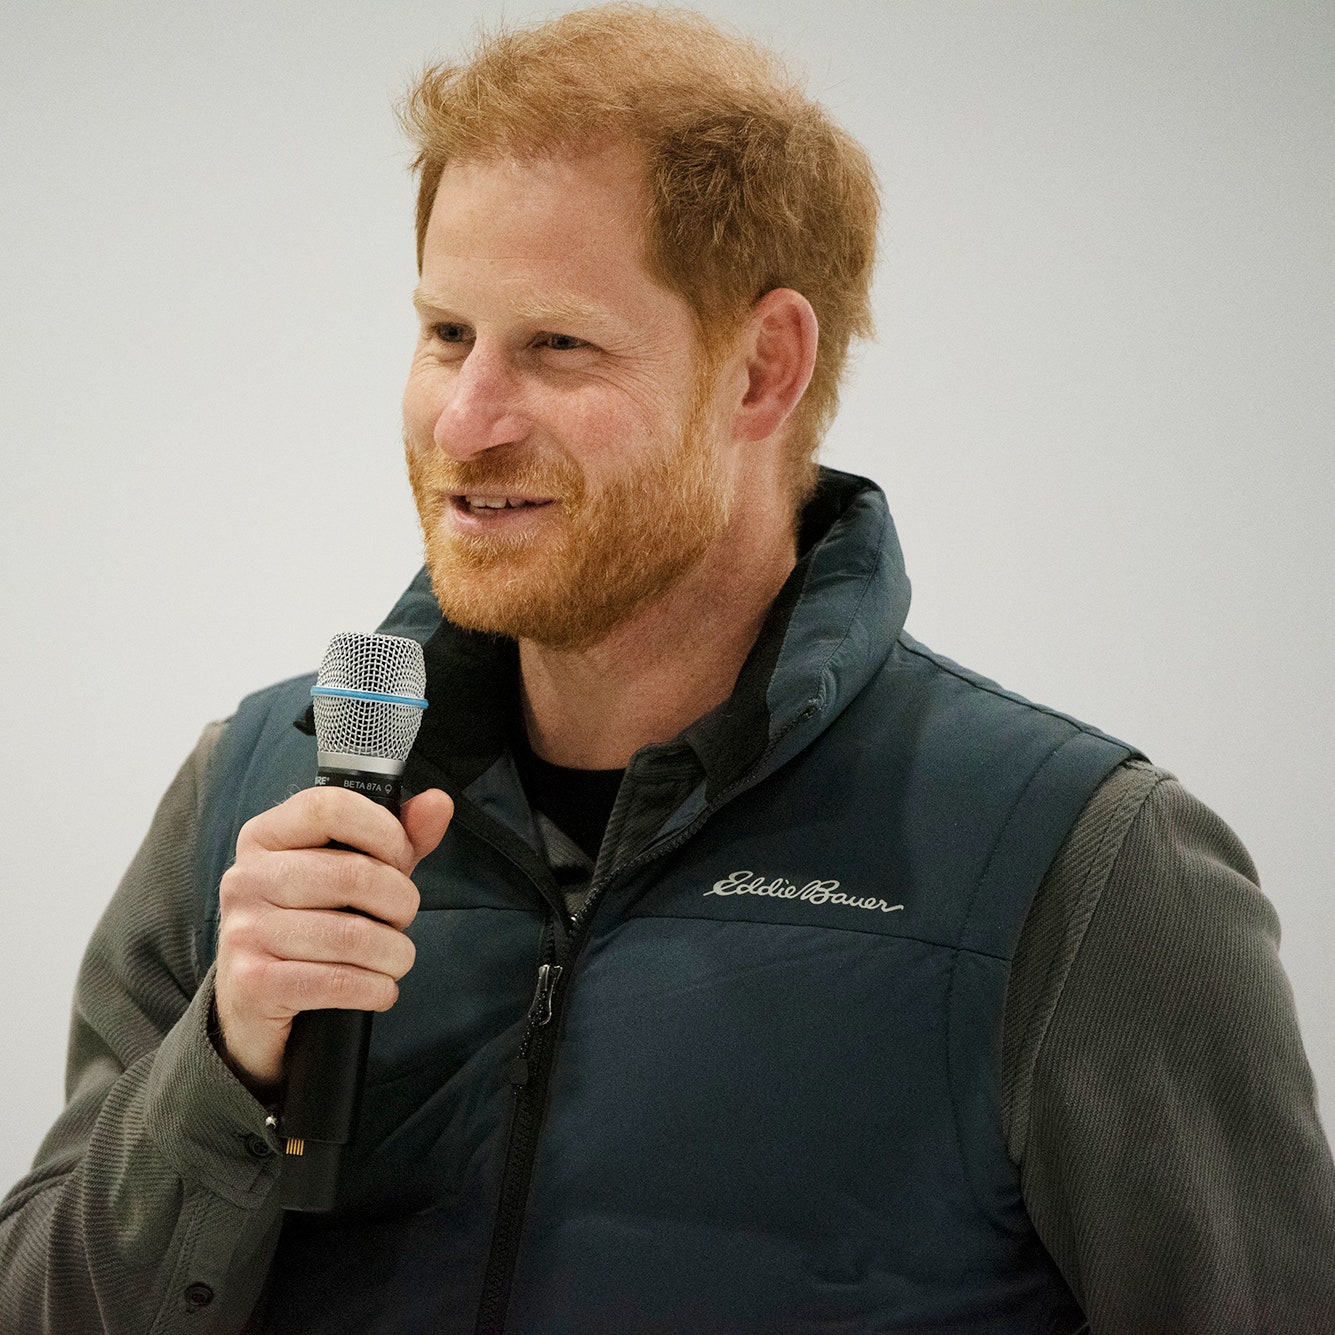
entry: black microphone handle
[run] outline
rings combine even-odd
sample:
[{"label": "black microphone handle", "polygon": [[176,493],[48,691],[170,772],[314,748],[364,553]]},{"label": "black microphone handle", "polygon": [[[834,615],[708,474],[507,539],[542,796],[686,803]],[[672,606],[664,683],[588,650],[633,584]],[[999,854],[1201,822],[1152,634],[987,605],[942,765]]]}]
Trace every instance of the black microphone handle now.
[{"label": "black microphone handle", "polygon": [[[277,1187],[279,1203],[286,1210],[327,1213],[336,1201],[342,1147],[354,1139],[360,1109],[374,1012],[339,1009],[303,1011],[294,1017],[285,1053],[281,1131],[285,1141],[284,1163]],[[359,791],[399,817],[402,779],[387,774],[320,767],[316,786],[341,786]],[[335,842],[330,847],[349,848]]]}]

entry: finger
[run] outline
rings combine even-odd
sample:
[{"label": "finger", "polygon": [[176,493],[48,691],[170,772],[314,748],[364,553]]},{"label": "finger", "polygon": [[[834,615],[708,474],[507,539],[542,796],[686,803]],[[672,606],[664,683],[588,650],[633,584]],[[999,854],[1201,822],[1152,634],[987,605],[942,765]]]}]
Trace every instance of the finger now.
[{"label": "finger", "polygon": [[[405,873],[354,850],[318,848],[273,851],[247,865],[245,895],[228,893],[224,909],[230,913],[249,905],[261,910],[264,905],[293,910],[353,910],[402,931],[413,921],[421,901],[418,889]],[[229,876],[240,874],[235,867]]]},{"label": "finger", "polygon": [[299,1011],[329,1008],[376,1011],[386,1011],[398,997],[398,983],[389,975],[348,964],[271,959],[266,961],[251,961],[249,968],[238,971],[253,995],[262,987],[265,1004],[261,1009],[270,1023],[288,1021]]},{"label": "finger", "polygon": [[454,806],[451,798],[440,789],[429,789],[415,796],[402,804],[400,820],[413,849],[414,867],[438,846],[452,818]]},{"label": "finger", "polygon": [[237,840],[238,859],[250,847],[271,851],[318,848],[332,842],[343,843],[407,873],[415,863],[414,849],[401,824],[391,813],[361,794],[332,785],[302,790],[278,806],[256,816],[242,827]]},{"label": "finger", "polygon": [[344,964],[384,974],[394,979],[400,978],[410,970],[415,958],[415,944],[403,932],[361,914],[328,910],[297,910],[277,909],[269,912],[250,934],[251,946],[282,960]]}]

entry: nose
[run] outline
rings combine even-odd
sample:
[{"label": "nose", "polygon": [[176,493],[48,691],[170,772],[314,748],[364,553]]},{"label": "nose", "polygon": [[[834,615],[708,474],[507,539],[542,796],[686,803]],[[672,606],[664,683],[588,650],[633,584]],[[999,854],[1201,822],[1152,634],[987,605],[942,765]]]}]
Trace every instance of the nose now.
[{"label": "nose", "polygon": [[527,436],[530,424],[522,409],[519,379],[504,350],[478,339],[452,371],[444,387],[433,431],[434,444],[453,460],[465,461],[497,446],[516,443]]}]

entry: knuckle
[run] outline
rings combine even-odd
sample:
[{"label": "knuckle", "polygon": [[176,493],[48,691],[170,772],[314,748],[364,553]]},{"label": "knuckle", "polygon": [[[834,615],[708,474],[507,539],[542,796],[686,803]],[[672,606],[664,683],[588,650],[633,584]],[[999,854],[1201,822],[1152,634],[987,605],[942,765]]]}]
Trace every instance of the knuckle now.
[{"label": "knuckle", "polygon": [[358,904],[377,919],[397,925],[399,920],[402,896],[399,884],[401,877],[393,868],[368,856],[348,860],[357,865],[349,871],[353,879],[350,889],[355,890]]},{"label": "knuckle", "polygon": [[296,971],[293,980],[293,994],[300,1010],[320,1009],[339,1004],[341,965],[313,965]]},{"label": "knuckle", "polygon": [[252,897],[252,888],[244,865],[234,864],[223,875],[219,883],[219,894],[220,910],[224,918],[238,905],[244,903]]},{"label": "knuckle", "polygon": [[262,827],[261,823],[265,813],[261,813],[246,820],[238,832],[236,845],[239,856],[246,847],[259,842],[258,832]]},{"label": "knuckle", "polygon": [[219,898],[220,914],[224,918],[271,898],[276,874],[281,868],[281,860],[285,854],[253,848],[243,853],[239,852],[237,860],[222,876],[219,883]]},{"label": "knuckle", "polygon": [[277,855],[272,878],[272,893],[268,896],[271,901],[290,908],[336,906],[342,890],[337,863],[331,864],[322,849],[295,849]]},{"label": "knuckle", "polygon": [[249,952],[242,952],[230,958],[226,974],[219,978],[218,987],[234,999],[244,1001],[263,996],[270,973],[266,961],[257,955]]},{"label": "knuckle", "polygon": [[335,785],[325,785],[304,790],[296,797],[303,800],[310,814],[323,821],[332,821],[343,808],[343,800],[344,790]]},{"label": "knuckle", "polygon": [[250,930],[250,917],[245,907],[226,909],[220,916],[219,931],[219,955],[244,953],[249,944]]},{"label": "knuckle", "polygon": [[341,869],[349,896],[355,896],[357,902],[371,906],[378,900],[382,865],[367,854],[351,853],[340,859]]},{"label": "knuckle", "polygon": [[313,980],[313,986],[320,989],[320,1004],[337,1008],[379,1011],[388,1008],[397,996],[397,985],[385,975],[347,964],[325,966],[318,981]]},{"label": "knuckle", "polygon": [[327,987],[339,1006],[350,1006],[358,1000],[362,984],[358,969],[345,964],[334,964],[326,970]]},{"label": "knuckle", "polygon": [[341,960],[350,961],[355,960],[361,953],[364,947],[365,924],[366,920],[353,913],[342,912],[335,915],[326,922],[327,945]]},{"label": "knuckle", "polygon": [[280,841],[285,848],[317,846],[325,841],[327,831],[336,826],[339,807],[337,795],[341,790],[329,787],[319,787],[299,790],[273,811],[283,813],[284,834]]}]

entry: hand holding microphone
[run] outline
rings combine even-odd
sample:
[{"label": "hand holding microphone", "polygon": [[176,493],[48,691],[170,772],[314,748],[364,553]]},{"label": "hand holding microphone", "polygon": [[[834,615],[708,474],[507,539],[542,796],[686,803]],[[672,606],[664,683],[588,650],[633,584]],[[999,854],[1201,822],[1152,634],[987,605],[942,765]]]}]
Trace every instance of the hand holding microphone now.
[{"label": "hand holding microphone", "polygon": [[452,816],[452,801],[438,789],[422,793],[398,809],[398,781],[420,717],[420,706],[402,702],[421,695],[421,650],[415,642],[386,636],[338,636],[331,645],[315,689],[320,772],[317,786],[248,821],[238,836],[236,861],[223,878],[215,996],[223,1054],[252,1091],[264,1098],[282,1091],[283,1133],[299,1151],[288,1155],[280,1188],[290,1208],[327,1209],[331,1205],[338,1145],[352,1137],[369,1035],[370,1012],[387,1010],[397,998],[397,982],[413,964],[414,947],[404,931],[417,912],[418,893],[409,876],[417,863],[437,846]]}]

